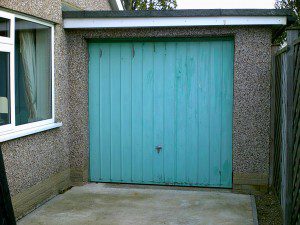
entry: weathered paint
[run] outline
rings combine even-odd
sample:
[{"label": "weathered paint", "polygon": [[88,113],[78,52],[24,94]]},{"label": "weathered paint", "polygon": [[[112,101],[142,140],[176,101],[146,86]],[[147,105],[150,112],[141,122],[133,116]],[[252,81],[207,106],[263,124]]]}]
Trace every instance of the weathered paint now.
[{"label": "weathered paint", "polygon": [[[234,48],[233,39],[200,39],[192,41],[131,42],[89,43],[90,58],[89,69],[89,113],[90,135],[90,180],[97,182],[112,182],[162,184],[197,186],[232,187],[232,119],[233,97],[233,70]],[[162,150],[158,153],[155,146],[162,145]]]}]

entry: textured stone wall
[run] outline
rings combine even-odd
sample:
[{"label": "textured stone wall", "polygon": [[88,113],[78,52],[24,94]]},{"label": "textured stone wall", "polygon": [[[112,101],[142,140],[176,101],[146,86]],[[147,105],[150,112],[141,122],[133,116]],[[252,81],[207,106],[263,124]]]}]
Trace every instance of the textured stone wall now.
[{"label": "textured stone wall", "polygon": [[64,2],[71,3],[69,4],[75,5],[80,8],[86,10],[110,10],[111,8],[108,0],[64,0]]},{"label": "textured stone wall", "polygon": [[[60,0],[0,0],[0,6],[9,9],[41,18],[45,20],[55,22],[55,64],[56,116],[57,121],[63,122],[63,127],[53,130],[6,142],[1,144],[8,176],[9,183],[12,194],[16,196],[56,174],[71,168],[71,178],[73,184],[81,184],[88,180],[89,149],[88,144],[88,56],[86,39],[93,38],[179,37],[228,36],[234,36],[235,40],[234,104],[233,131],[233,162],[234,184],[238,185],[259,184],[265,184],[267,180],[269,167],[269,141],[270,99],[271,33],[270,27],[256,27],[206,28],[202,27],[194,28],[112,29],[72,31],[66,31],[62,29],[61,4]],[[108,1],[101,0],[97,1],[67,0],[65,1],[82,8],[92,10],[109,9]],[[71,184],[67,181],[66,186]]]},{"label": "textured stone wall", "polygon": [[[0,7],[8,10],[12,12],[18,12],[51,22],[55,22],[55,56],[54,60],[55,72],[55,89],[56,121],[63,123],[63,127],[13,140],[1,144],[10,190],[13,197],[14,201],[18,202],[17,206],[22,205],[22,210],[16,209],[17,212],[25,213],[33,207],[51,195],[55,194],[53,185],[57,185],[56,191],[69,187],[71,184],[69,179],[66,175],[70,168],[70,152],[71,140],[70,125],[72,121],[69,115],[74,108],[69,101],[70,94],[68,70],[68,59],[66,37],[62,24],[61,0],[0,0]],[[110,9],[108,0],[100,0],[96,1],[92,0],[69,0],[74,4],[83,9],[96,10],[106,10]],[[18,198],[26,199],[25,193],[31,193],[30,189],[38,185],[40,192],[52,189],[54,190],[47,194],[41,195],[28,204],[28,209],[24,205],[27,202],[19,202]],[[65,179],[63,185],[59,184],[58,179]],[[63,174],[62,178],[56,178],[58,174]],[[51,187],[47,187],[47,179]],[[54,183],[52,177],[55,176]],[[17,214],[18,217],[22,215]]]},{"label": "textured stone wall", "polygon": [[58,23],[62,21],[61,2],[60,0],[1,0],[0,3],[0,7],[6,8],[7,9],[12,10],[40,18],[50,21]]},{"label": "textured stone wall", "polygon": [[67,33],[69,57],[69,76],[71,91],[71,98],[70,105],[78,105],[70,114],[72,121],[78,121],[70,126],[73,137],[81,137],[73,139],[71,149],[71,166],[76,172],[76,176],[73,177],[75,182],[87,181],[88,177],[88,159],[89,153],[88,138],[88,59],[87,40],[93,38],[110,38],[175,37],[205,37],[234,36],[235,44],[234,87],[233,143],[233,168],[234,184],[239,188],[248,188],[240,185],[266,185],[268,181],[269,166],[270,120],[270,84],[271,50],[271,29],[267,27],[218,27],[210,28],[200,27],[196,28],[158,28],[136,29],[112,29],[90,30],[68,30]]},{"label": "textured stone wall", "polygon": [[[69,107],[68,94],[68,82],[66,60],[67,62],[65,35],[63,30],[61,24],[57,24],[55,28],[55,85],[56,97],[55,102],[56,106],[56,120],[64,123],[61,128],[29,136],[6,142],[1,144],[2,149],[11,192],[12,195],[15,195],[56,173],[69,167],[69,152],[67,140],[68,140],[68,127],[69,121],[67,117]],[[0,6],[40,18],[49,21],[62,22],[61,5],[60,0],[38,1],[11,1],[1,0]]]}]

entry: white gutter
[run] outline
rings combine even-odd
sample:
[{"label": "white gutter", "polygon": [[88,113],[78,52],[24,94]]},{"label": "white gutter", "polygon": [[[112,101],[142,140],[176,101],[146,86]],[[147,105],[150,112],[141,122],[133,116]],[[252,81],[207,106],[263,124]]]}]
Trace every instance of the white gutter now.
[{"label": "white gutter", "polygon": [[110,28],[153,27],[174,27],[197,26],[221,26],[252,25],[287,25],[287,16],[222,16],[218,17],[149,17],[119,18],[68,18],[64,19],[64,28],[68,29],[103,28]]}]

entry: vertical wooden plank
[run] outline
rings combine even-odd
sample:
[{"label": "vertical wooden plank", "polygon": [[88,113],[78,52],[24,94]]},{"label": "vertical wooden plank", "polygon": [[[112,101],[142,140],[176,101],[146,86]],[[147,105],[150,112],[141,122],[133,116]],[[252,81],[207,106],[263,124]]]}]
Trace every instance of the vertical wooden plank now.
[{"label": "vertical wooden plank", "polygon": [[154,91],[154,144],[157,148],[157,146],[162,146],[161,152],[155,151],[154,152],[153,162],[154,161],[153,167],[154,183],[164,183],[163,172],[163,167],[164,145],[164,140],[163,135],[164,123],[163,119],[164,111],[163,113],[164,107],[164,79],[165,47],[165,43],[154,43]]},{"label": "vertical wooden plank", "polygon": [[176,114],[175,105],[175,95],[176,97],[175,88],[175,79],[176,74],[175,70],[176,64],[175,65],[176,53],[176,44],[174,43],[168,42],[164,44],[166,49],[165,56],[165,61],[164,68],[165,72],[164,77],[164,135],[163,133],[164,139],[164,147],[163,151],[164,161],[164,179],[166,184],[173,184],[175,181],[175,172],[176,174],[175,167],[176,156],[175,145],[175,118]]},{"label": "vertical wooden plank", "polygon": [[134,43],[133,46],[132,69],[132,179],[134,183],[142,182],[143,174],[143,134],[142,136],[143,130],[143,88],[143,62],[142,53],[143,55],[142,43]]},{"label": "vertical wooden plank", "polygon": [[299,30],[287,30],[287,44],[290,49],[286,54],[287,60],[287,69],[285,74],[287,83],[286,86],[287,99],[286,106],[286,152],[285,156],[286,166],[286,176],[282,178],[286,185],[284,196],[285,194],[284,211],[284,224],[291,224],[292,210],[292,204],[293,174],[293,117],[293,104],[294,106],[293,99],[293,92],[294,88],[293,82],[293,78],[295,67],[293,55],[294,53],[294,46],[293,42],[298,38],[299,34]]},{"label": "vertical wooden plank", "polygon": [[292,208],[292,215],[291,224],[300,224],[300,168],[300,41],[299,37],[294,47],[295,48],[294,53],[294,60],[295,64],[294,77],[294,118],[293,117],[294,122],[293,133],[294,137],[293,142],[294,147],[293,148],[293,193],[292,197],[293,201]]},{"label": "vertical wooden plank", "polygon": [[96,181],[100,180],[100,147],[99,143],[100,133],[100,125],[99,121],[100,109],[100,94],[99,90],[100,86],[100,52],[99,44],[95,43],[90,43],[89,46],[89,120],[90,142],[89,146],[90,148],[90,181]]},{"label": "vertical wooden plank", "polygon": [[101,180],[106,181],[110,181],[110,145],[110,112],[110,49],[109,51],[110,46],[107,44],[100,44],[100,87],[98,91],[100,92],[100,147],[101,175]]},{"label": "vertical wooden plank", "polygon": [[187,182],[186,181],[186,140],[186,128],[187,117],[186,113],[187,107],[186,97],[187,93],[187,87],[186,89],[187,84],[186,63],[186,42],[178,42],[176,52],[176,182],[181,183]]},{"label": "vertical wooden plank", "polygon": [[121,51],[121,47],[119,43],[112,43],[110,50],[110,57],[111,63],[110,67],[111,75],[111,121],[111,139],[110,137],[111,143],[111,179],[116,182],[121,180],[121,162],[122,164],[121,157],[121,107],[120,109],[121,103],[121,95],[120,91],[121,85],[121,80],[120,73],[121,75],[120,63],[121,55],[120,57]]},{"label": "vertical wooden plank", "polygon": [[129,43],[122,43],[121,46],[121,144],[122,166],[122,180],[127,182],[131,182],[131,165],[132,161],[131,159],[132,155],[131,148],[131,94],[131,67],[132,49],[132,45]]},{"label": "vertical wooden plank", "polygon": [[282,74],[280,82],[281,99],[280,100],[281,107],[280,108],[281,114],[280,121],[281,125],[280,129],[281,137],[281,146],[279,146],[281,150],[280,152],[281,156],[280,174],[282,179],[281,180],[281,201],[283,204],[283,209],[284,213],[286,211],[286,207],[287,189],[286,190],[287,185],[286,184],[287,170],[289,162],[287,160],[287,127],[288,129],[287,122],[287,72],[287,54],[284,54],[280,56],[281,69],[280,73]]},{"label": "vertical wooden plank", "polygon": [[221,108],[222,112],[221,125],[221,182],[221,187],[232,188],[232,126],[233,120],[232,122],[233,104],[233,79],[234,57],[234,46],[233,41],[227,40],[223,41],[222,45],[223,50],[222,51],[222,86],[221,90],[222,98]]},{"label": "vertical wooden plank", "polygon": [[153,181],[153,155],[155,151],[153,140],[153,114],[154,110],[153,105],[154,101],[153,96],[153,62],[154,44],[147,42],[143,44],[143,180],[145,183]]},{"label": "vertical wooden plank", "polygon": [[218,41],[213,41],[215,42],[210,42],[211,55],[210,62],[209,66],[211,67],[210,94],[210,138],[209,136],[210,144],[210,186],[216,186],[216,187],[220,185],[220,157],[221,151],[220,153],[221,143],[221,119],[222,115],[221,104],[222,97],[221,93],[222,83],[222,42]]},{"label": "vertical wooden plank", "polygon": [[274,177],[273,182],[276,193],[280,198],[281,180],[280,172],[281,154],[281,135],[281,125],[282,127],[281,120],[281,90],[280,85],[281,87],[281,69],[279,69],[280,65],[280,56],[275,56],[274,59],[274,66],[276,67],[274,70],[275,73],[273,77],[274,79],[274,83],[273,81],[274,87],[273,86],[274,93],[274,141],[274,168],[273,166],[274,173],[273,171]]},{"label": "vertical wooden plank", "polygon": [[187,180],[186,182],[190,185],[197,185],[198,161],[198,117],[197,96],[197,92],[198,86],[197,82],[198,64],[198,52],[199,44],[196,42],[187,43],[187,129],[186,152]]},{"label": "vertical wooden plank", "polygon": [[210,83],[211,75],[210,58],[211,60],[210,43],[208,42],[199,42],[198,59],[198,94],[197,92],[198,100],[198,147],[198,184],[202,186],[208,186],[210,182],[210,120]]},{"label": "vertical wooden plank", "polygon": [[271,138],[270,145],[270,159],[269,180],[269,184],[272,185],[274,184],[275,166],[276,162],[274,161],[275,157],[275,130],[276,126],[275,125],[276,103],[275,105],[276,94],[275,90],[276,84],[276,74],[275,76],[276,70],[276,65],[275,61],[276,57],[275,55],[276,53],[279,49],[280,45],[273,45],[272,48],[272,59],[271,88],[271,105],[270,122],[271,120],[270,127],[270,140]]}]

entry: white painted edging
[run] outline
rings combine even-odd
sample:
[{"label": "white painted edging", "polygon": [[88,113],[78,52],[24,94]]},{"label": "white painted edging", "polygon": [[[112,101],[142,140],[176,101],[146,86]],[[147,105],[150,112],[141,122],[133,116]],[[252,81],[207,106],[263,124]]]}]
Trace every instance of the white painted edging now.
[{"label": "white painted edging", "polygon": [[26,136],[44,131],[49,130],[56,128],[58,128],[62,126],[62,123],[52,123],[50,124],[44,125],[31,128],[22,130],[16,131],[10,133],[2,134],[0,137],[0,143],[10,140]]},{"label": "white painted edging", "polygon": [[64,28],[68,29],[72,28],[76,29],[93,28],[110,28],[149,27],[158,27],[193,26],[223,26],[246,25],[287,25],[287,16],[241,16],[229,17],[223,16],[225,17],[157,17],[137,18],[139,17],[131,18],[68,18],[64,19]]}]

